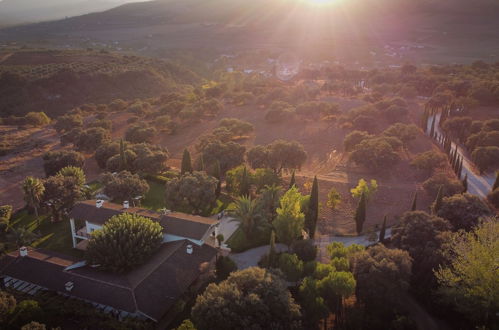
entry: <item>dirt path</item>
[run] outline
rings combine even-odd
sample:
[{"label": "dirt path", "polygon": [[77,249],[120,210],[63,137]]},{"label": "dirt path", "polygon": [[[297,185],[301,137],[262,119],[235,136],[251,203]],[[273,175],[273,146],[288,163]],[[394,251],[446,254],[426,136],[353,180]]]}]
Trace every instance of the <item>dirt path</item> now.
[{"label": "dirt path", "polygon": [[58,137],[54,129],[46,127],[20,130],[15,127],[4,126],[0,126],[0,138],[4,138],[8,143],[13,145],[14,151],[5,156],[0,157],[0,205],[7,204],[13,206],[14,210],[18,210],[24,206],[23,193],[21,187],[21,183],[27,175],[43,178],[45,175],[43,168],[43,161],[41,157],[46,151],[55,149],[60,146]]},{"label": "dirt path", "polygon": [[1,64],[5,61],[11,56],[14,54],[12,53],[7,53],[2,56],[0,56],[0,64]]}]

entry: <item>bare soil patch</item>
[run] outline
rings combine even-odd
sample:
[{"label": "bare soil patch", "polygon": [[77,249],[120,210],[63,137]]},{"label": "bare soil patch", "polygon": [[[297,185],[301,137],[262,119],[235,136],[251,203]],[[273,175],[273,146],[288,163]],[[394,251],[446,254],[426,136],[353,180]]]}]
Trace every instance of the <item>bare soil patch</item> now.
[{"label": "bare soil patch", "polygon": [[41,157],[45,152],[55,148],[59,145],[59,138],[54,130],[50,128],[38,128],[20,129],[10,126],[0,126],[0,139],[7,141],[12,147],[12,152],[0,158],[0,204],[8,204],[13,206],[16,210],[24,206],[23,195],[21,187],[21,183],[26,176],[33,176],[41,178],[45,176],[43,168],[43,161]]}]

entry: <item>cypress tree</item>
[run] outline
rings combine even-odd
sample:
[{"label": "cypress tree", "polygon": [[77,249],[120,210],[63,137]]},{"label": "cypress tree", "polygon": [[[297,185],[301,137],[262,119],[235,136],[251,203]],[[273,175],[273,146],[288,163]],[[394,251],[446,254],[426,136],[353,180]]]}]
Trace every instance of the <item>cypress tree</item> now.
[{"label": "cypress tree", "polygon": [[215,177],[218,181],[215,193],[216,193],[217,199],[220,195],[221,191],[222,178],[221,180],[221,173],[220,162],[217,160],[216,159],[213,169],[213,177]]},{"label": "cypress tree", "polygon": [[122,171],[127,169],[127,161],[126,156],[124,142],[122,138],[120,141],[120,170]]},{"label": "cypress tree", "polygon": [[436,214],[439,210],[441,208],[443,197],[443,186],[442,184],[439,188],[435,201],[433,204],[433,208],[432,210],[433,214]]},{"label": "cypress tree", "polygon": [[458,172],[457,174],[459,179],[460,179],[462,175],[463,161],[463,157],[461,157],[460,162],[458,168]]},{"label": "cypress tree", "polygon": [[379,238],[379,242],[383,243],[385,238],[386,230],[386,225],[387,217],[385,214],[382,226],[380,231]]},{"label": "cypress tree", "polygon": [[191,157],[189,151],[186,149],[184,149],[181,165],[181,174],[183,175],[186,173],[192,173],[193,170],[191,161]]},{"label": "cypress tree", "polygon": [[417,192],[415,192],[414,195],[411,208],[411,211],[416,211],[417,205]]},{"label": "cypress tree", "polygon": [[204,159],[203,155],[201,153],[196,160],[194,166],[195,170],[199,171],[203,171],[205,170]]},{"label": "cypress tree", "polygon": [[355,214],[356,230],[358,235],[360,235],[362,231],[363,225],[366,219],[366,200],[365,193],[363,192],[359,201]]},{"label": "cypress tree", "polygon": [[318,181],[315,175],[311,191],[308,209],[305,216],[305,227],[309,234],[310,238],[314,238],[318,218],[319,206],[319,198]]},{"label": "cypress tree", "polygon": [[456,159],[455,169],[456,175],[460,178],[459,174],[459,170],[460,164],[462,160],[462,158],[458,153],[457,161]]},{"label": "cypress tree", "polygon": [[275,234],[274,230],[271,231],[270,240],[270,246],[268,258],[268,267],[274,267],[276,263],[276,256],[277,254],[275,246]]},{"label": "cypress tree", "polygon": [[245,196],[249,195],[250,185],[248,173],[246,167],[244,167],[240,185],[240,189],[239,193],[241,196]]},{"label": "cypress tree", "polygon": [[464,191],[462,192],[467,192],[468,188],[468,178],[467,173],[466,173],[463,180],[462,181]]},{"label": "cypress tree", "polygon": [[496,174],[496,178],[492,188],[492,192],[493,191],[498,188],[499,188],[499,171],[497,171]]},{"label": "cypress tree", "polygon": [[290,180],[289,189],[294,188],[292,187],[296,186],[295,171],[294,169],[292,172],[292,175]]}]

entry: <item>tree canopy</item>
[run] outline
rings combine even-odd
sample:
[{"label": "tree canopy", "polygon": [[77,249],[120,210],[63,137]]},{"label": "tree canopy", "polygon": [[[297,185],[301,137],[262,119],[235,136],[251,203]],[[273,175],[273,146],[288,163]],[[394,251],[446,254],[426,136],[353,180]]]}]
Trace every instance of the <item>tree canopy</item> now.
[{"label": "tree canopy", "polygon": [[45,175],[49,176],[54,175],[60,170],[65,167],[70,166],[78,167],[82,168],[84,164],[85,158],[81,153],[74,151],[52,151],[48,152],[43,155]]},{"label": "tree canopy", "polygon": [[366,304],[366,309],[373,308],[381,308],[399,304],[401,301],[401,295],[408,290],[411,273],[412,260],[407,251],[396,249],[388,249],[381,243],[366,250],[353,254],[352,261],[353,272],[357,283],[356,297]]},{"label": "tree canopy", "polygon": [[86,252],[86,260],[91,264],[98,265],[102,268],[115,272],[125,272],[145,262],[149,256],[158,249],[163,239],[163,235],[162,228],[160,224],[149,219],[138,215],[126,213],[123,213],[112,217],[107,221],[101,229],[93,232],[88,244]]},{"label": "tree canopy", "polygon": [[298,191],[296,187],[293,187],[284,194],[280,201],[280,207],[276,209],[277,216],[273,223],[278,239],[289,246],[300,236],[303,229],[305,216],[301,207],[303,197]]},{"label": "tree canopy", "polygon": [[443,197],[442,204],[437,213],[437,215],[448,220],[452,225],[454,230],[464,229],[469,230],[478,223],[480,218],[491,214],[490,210],[484,202],[478,197],[465,192],[464,194],[459,194],[448,197]]},{"label": "tree canopy", "polygon": [[213,205],[217,198],[216,194],[217,184],[218,180],[208,175],[204,172],[200,172],[194,171],[178,178],[173,178],[166,183],[165,194],[165,201],[168,208],[174,210],[183,211],[189,213],[193,213],[200,214]]},{"label": "tree canopy", "polygon": [[480,325],[489,326],[497,325],[498,317],[496,313],[499,307],[499,269],[497,265],[497,257],[499,253],[499,224],[496,219],[488,219],[481,223],[471,232],[458,232],[453,235],[450,243],[443,248],[443,253],[447,261],[435,273],[439,283],[441,296],[457,310]]},{"label": "tree canopy", "polygon": [[102,180],[104,184],[104,193],[106,194],[114,200],[119,201],[132,201],[136,197],[140,196],[144,196],[149,190],[149,186],[147,182],[139,177],[137,174],[133,174],[127,171],[123,171],[116,174],[109,173],[105,174]]},{"label": "tree canopy", "polygon": [[300,319],[301,315],[300,307],[294,300],[280,277],[266,270],[257,267],[253,267],[241,271],[233,272],[227,279],[218,284],[211,283],[202,295],[198,296],[191,313],[194,324],[198,330],[218,329],[222,330],[251,328],[258,329],[301,329]]}]

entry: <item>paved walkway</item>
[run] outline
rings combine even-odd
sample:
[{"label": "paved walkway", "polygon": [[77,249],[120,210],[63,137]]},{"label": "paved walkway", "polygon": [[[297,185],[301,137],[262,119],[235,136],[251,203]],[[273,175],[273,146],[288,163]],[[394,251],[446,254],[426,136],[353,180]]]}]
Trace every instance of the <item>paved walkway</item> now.
[{"label": "paved walkway", "polygon": [[230,221],[234,218],[228,216],[224,216],[220,221],[219,230],[218,228],[218,233],[223,235],[224,237],[224,242],[225,242],[232,236],[234,232],[238,229],[239,223],[235,221]]},{"label": "paved walkway", "polygon": [[[228,256],[237,264],[239,270],[255,266],[257,266],[259,261],[260,261],[261,257],[268,253],[270,249],[270,245],[266,245],[251,249],[241,253],[232,253]],[[287,245],[277,243],[276,246],[276,252],[282,252],[287,251]]]},{"label": "paved walkway", "polygon": [[[363,235],[359,236],[322,236],[315,240],[316,245],[320,247],[325,246],[333,242],[342,242],[345,246],[349,246],[353,244],[356,244],[364,246],[368,246],[372,245],[377,242],[368,241],[368,235]],[[385,238],[391,237],[391,228],[387,228],[385,234]],[[380,232],[377,232],[378,238]]]},{"label": "paved walkway", "polygon": [[[333,242],[340,242],[347,246],[354,244],[357,244],[365,246],[371,245],[375,243],[368,240],[366,234],[361,236],[344,237],[332,236],[322,236],[314,241],[318,248],[318,259],[321,260],[325,257],[326,246]],[[270,246],[266,245],[251,249],[241,253],[232,253],[228,256],[237,264],[238,269],[244,269],[249,267],[256,266],[262,257],[269,252]],[[276,252],[283,252],[287,251],[287,246],[283,244],[276,244]],[[388,238],[391,236],[391,228],[387,228],[385,237]]]}]

